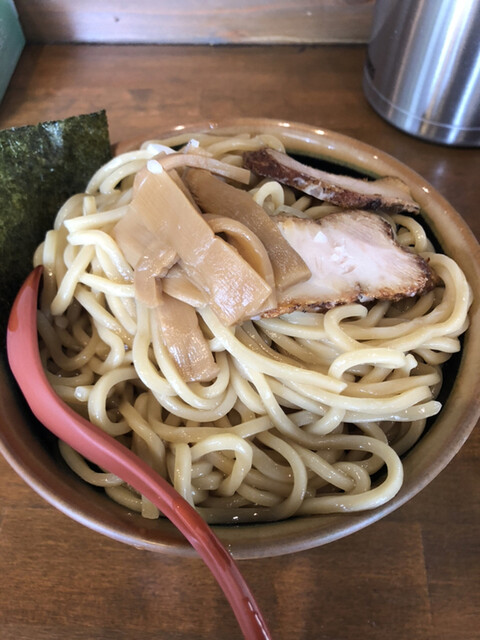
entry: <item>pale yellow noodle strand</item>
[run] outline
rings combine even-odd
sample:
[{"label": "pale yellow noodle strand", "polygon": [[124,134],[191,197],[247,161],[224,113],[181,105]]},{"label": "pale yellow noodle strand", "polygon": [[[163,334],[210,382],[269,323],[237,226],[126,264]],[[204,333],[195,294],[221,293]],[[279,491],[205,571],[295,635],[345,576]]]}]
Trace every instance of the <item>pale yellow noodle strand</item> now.
[{"label": "pale yellow noodle strand", "polygon": [[[327,338],[327,334],[324,328],[324,314],[321,317],[321,323],[314,325],[297,323],[293,324],[292,323],[280,318],[266,319],[256,319],[255,323],[266,330],[298,338],[318,340],[323,340]],[[303,314],[306,316],[301,320],[307,320],[309,314]]]},{"label": "pale yellow noodle strand", "polygon": [[306,427],[305,431],[315,435],[324,435],[330,433],[334,430],[344,421],[346,410],[338,407],[330,407],[320,419],[314,421]]},{"label": "pale yellow noodle strand", "polygon": [[194,382],[189,385],[191,390],[199,397],[208,398],[215,398],[225,393],[230,383],[230,366],[226,352],[221,351],[216,353],[216,363],[219,368],[219,372],[215,380],[207,386]]},{"label": "pale yellow noodle strand", "polygon": [[133,281],[133,273],[132,269],[125,259],[119,248],[113,238],[104,231],[96,229],[90,230],[78,231],[68,235],[68,242],[74,246],[81,245],[89,245],[100,246],[108,255],[116,267],[119,275],[129,282]]},{"label": "pale yellow noodle strand", "polygon": [[270,199],[272,204],[275,209],[283,205],[284,205],[284,191],[281,185],[277,182],[269,181],[251,192],[253,198],[256,203],[263,207],[266,200]]},{"label": "pale yellow noodle strand", "polygon": [[125,214],[127,210],[127,206],[123,206],[111,210],[95,213],[85,216],[69,219],[64,222],[65,226],[70,234],[91,229],[101,229],[104,227],[109,227],[119,221]]},{"label": "pale yellow noodle strand", "polygon": [[440,382],[440,377],[438,373],[432,373],[425,375],[410,376],[403,378],[396,378],[384,382],[365,384],[361,382],[349,385],[346,392],[349,395],[358,397],[367,396],[372,397],[376,396],[383,397],[396,393],[402,392],[417,386],[428,386],[432,388]]},{"label": "pale yellow noodle strand", "polygon": [[68,445],[62,441],[59,441],[59,449],[64,459],[73,471],[86,482],[95,486],[103,487],[112,486],[118,486],[123,484],[123,480],[111,473],[94,471],[87,463],[84,458]]},{"label": "pale yellow noodle strand", "polygon": [[133,493],[130,489],[123,485],[119,486],[105,487],[105,492],[111,499],[129,510],[141,513],[142,511],[142,499],[138,495]]},{"label": "pale yellow noodle strand", "polygon": [[374,440],[365,436],[349,436],[337,435],[326,438],[324,445],[344,449],[350,448],[370,452],[383,458],[387,467],[387,477],[380,485],[360,494],[344,494],[328,495],[312,498],[307,498],[299,508],[299,513],[304,515],[311,514],[330,513],[352,511],[358,511],[378,507],[393,498],[400,488],[403,481],[403,467],[399,457],[387,444]]},{"label": "pale yellow noodle strand", "polygon": [[371,477],[367,470],[354,463],[343,461],[339,461],[335,463],[337,469],[342,471],[352,479],[354,484],[353,489],[348,492],[352,495],[357,494],[362,494],[368,491],[371,486]]},{"label": "pale yellow noodle strand", "polygon": [[82,215],[82,209],[84,197],[84,194],[75,194],[68,199],[62,206],[59,210],[55,218],[54,223],[54,229],[59,230],[67,219],[81,215]]},{"label": "pale yellow noodle strand", "polygon": [[447,335],[457,331],[463,324],[471,302],[471,291],[461,270],[450,258],[436,254],[430,254],[431,264],[439,273],[446,285],[445,299],[451,298],[451,311],[448,318],[433,325],[422,326],[411,335],[391,340],[390,347],[401,349],[405,351],[417,348],[427,341],[439,335]]},{"label": "pale yellow noodle strand", "polygon": [[258,435],[258,439],[265,445],[278,452],[288,463],[292,469],[293,483],[292,491],[288,498],[278,505],[272,508],[272,512],[269,517],[273,516],[276,519],[282,519],[290,517],[297,513],[303,501],[306,492],[308,479],[306,468],[300,457],[292,446],[285,441],[267,431]]},{"label": "pale yellow noodle strand", "polygon": [[345,422],[352,423],[361,423],[380,420],[402,422],[409,422],[421,419],[432,417],[438,414],[442,406],[440,402],[432,400],[403,409],[380,415],[376,413],[349,411],[345,412]]},{"label": "pale yellow noodle strand", "polygon": [[263,476],[269,479],[274,483],[290,484],[293,480],[293,475],[290,467],[276,461],[262,449],[252,442],[253,462],[253,467],[263,474]]},{"label": "pale yellow noodle strand", "polygon": [[137,320],[138,318],[137,330],[133,342],[133,358],[136,372],[141,381],[154,393],[161,405],[163,397],[169,396],[173,396],[175,393],[168,381],[159,373],[150,359],[149,354],[149,349],[151,342],[149,319],[148,309],[143,305],[138,304],[137,307]]},{"label": "pale yellow noodle strand", "polygon": [[92,261],[96,268],[94,272],[98,275],[105,276],[115,282],[122,283],[128,283],[129,284],[133,282],[133,272],[124,272],[118,269],[123,269],[123,265],[111,259],[117,255],[115,254],[109,254],[103,249],[101,244],[97,244],[95,247],[95,253],[96,261]]},{"label": "pale yellow noodle strand", "polygon": [[43,313],[40,310],[37,314],[37,328],[42,339],[47,346],[53,361],[57,364],[59,368],[65,372],[71,372],[79,369],[92,358],[96,351],[98,340],[98,335],[93,335],[86,346],[76,354],[69,357],[62,351],[62,347],[58,336],[50,323]]},{"label": "pale yellow noodle strand", "polygon": [[403,352],[393,350],[395,349],[380,348],[376,349],[360,350],[346,352],[337,357],[328,370],[329,375],[335,378],[341,379],[345,371],[360,364],[379,364],[394,369],[404,366],[408,357]]},{"label": "pale yellow noodle strand", "polygon": [[379,301],[374,304],[368,311],[366,315],[362,318],[358,318],[355,322],[355,324],[360,326],[371,327],[375,326],[383,319],[389,308],[391,304],[389,301]]},{"label": "pale yellow noodle strand", "polygon": [[[434,289],[418,298],[418,300],[408,309],[403,311],[398,315],[396,317],[398,322],[399,318],[403,322],[417,318],[421,318],[429,313],[433,308],[435,304],[435,298],[436,294]],[[389,320],[384,318],[383,318],[384,323]]]},{"label": "pale yellow noodle strand", "polygon": [[43,284],[40,296],[40,302],[39,307],[42,312],[46,314],[50,314],[50,304],[56,294],[57,288],[57,281],[55,275],[55,270],[56,258],[58,235],[57,231],[51,230],[46,233],[44,243],[40,244],[41,251],[36,251],[32,265],[36,267],[43,264]]},{"label": "pale yellow noodle strand", "polygon": [[296,425],[285,412],[275,396],[271,386],[264,375],[254,371],[246,369],[247,374],[255,386],[261,398],[266,411],[273,423],[281,433],[289,437],[294,441],[310,446],[316,446],[318,443],[318,437],[310,434],[299,429]]},{"label": "pale yellow noodle strand", "polygon": [[[269,478],[257,470],[252,468],[247,475],[244,481],[237,491],[244,497],[248,497],[244,492],[245,488],[257,490],[259,498],[266,501],[274,501],[278,504],[282,499],[286,498],[290,495],[292,488],[292,482],[281,482]],[[250,502],[261,504],[254,499]]]},{"label": "pale yellow noodle strand", "polygon": [[151,460],[150,465],[164,477],[166,474],[166,454],[165,445],[161,438],[154,431],[146,420],[142,416],[137,409],[127,402],[123,402],[118,409],[131,429],[136,433],[138,437],[142,439],[147,447],[150,454]]},{"label": "pale yellow noodle strand", "polygon": [[105,346],[109,347],[106,357],[102,360],[93,357],[90,361],[90,365],[92,369],[96,374],[101,375],[121,366],[125,363],[127,363],[127,354],[124,343],[118,335],[101,326],[97,328],[99,335]]},{"label": "pale yellow noodle strand", "polygon": [[[75,374],[71,376],[62,376],[61,381],[62,386],[69,386],[75,388],[79,386],[89,385],[93,383],[94,379],[94,375],[91,369],[87,366],[81,369],[80,372]],[[46,374],[52,386],[56,386],[58,382],[58,376],[51,373],[47,370]]]},{"label": "pale yellow noodle strand", "polygon": [[103,277],[86,273],[82,273],[78,278],[78,281],[90,288],[95,292],[99,292],[120,298],[135,298],[134,284],[122,284],[115,282]]},{"label": "pale yellow noodle strand", "polygon": [[220,419],[226,415],[233,407],[237,399],[234,389],[229,387],[219,405],[211,409],[198,409],[192,408],[186,403],[179,398],[174,396],[168,396],[161,398],[161,402],[165,408],[181,418],[187,420],[193,420],[199,422],[207,422]]},{"label": "pale yellow noodle strand", "polygon": [[[211,310],[207,307],[199,311],[205,322],[212,332],[220,339],[226,350],[230,352],[233,356],[239,359],[250,363],[261,371],[266,374],[278,375],[278,368],[276,363],[271,361],[261,354],[254,354],[236,339],[232,331],[222,325]],[[281,375],[283,374],[286,378],[293,379],[299,382],[309,382],[320,385],[319,387],[339,392],[346,386],[340,381],[332,380],[325,375],[305,369],[286,364],[281,367]]]},{"label": "pale yellow noodle strand", "polygon": [[309,349],[305,345],[294,339],[284,335],[275,333],[265,329],[265,333],[280,350],[281,353],[286,353],[297,360],[300,363],[304,363],[317,366],[319,369],[322,365],[325,370],[326,369],[325,362],[319,355]]},{"label": "pale yellow noodle strand", "polygon": [[419,223],[411,217],[406,216],[404,215],[396,214],[392,216],[393,222],[406,228],[410,233],[414,241],[413,246],[415,252],[420,254],[432,250],[432,246],[425,233],[425,231]]},{"label": "pale yellow noodle strand", "polygon": [[235,454],[235,460],[231,474],[220,485],[218,491],[219,495],[229,496],[233,495],[245,478],[252,465],[252,459],[253,455],[251,447],[247,441],[233,434],[225,434],[217,436],[209,436],[202,441],[194,445],[191,450],[192,460],[195,461],[213,451],[219,451],[232,450]]},{"label": "pale yellow noodle strand", "polygon": [[[120,298],[114,295],[107,293],[105,296],[106,301],[113,315],[119,324],[121,326],[125,336],[129,336],[125,339],[127,346],[131,346],[132,342],[132,337],[135,336],[137,329],[136,313],[134,318],[127,308],[125,301],[131,300],[135,303],[134,298]],[[137,312],[135,307],[134,311]]]},{"label": "pale yellow noodle strand", "polygon": [[[282,501],[283,497],[282,495],[269,492],[260,489],[256,486],[254,487],[244,482],[238,490],[238,494],[248,500],[249,503],[264,507],[271,508],[277,505]],[[290,489],[287,494],[288,496],[290,493]]]},{"label": "pale yellow noodle strand", "polygon": [[352,478],[337,467],[336,463],[332,464],[328,463],[320,454],[312,451],[295,443],[290,444],[295,450],[307,468],[313,471],[317,477],[322,478],[327,483],[343,491],[349,492],[353,489],[354,485]]},{"label": "pale yellow noodle strand", "polygon": [[146,159],[136,159],[129,162],[126,162],[116,169],[103,179],[99,186],[99,191],[104,194],[112,194],[120,182],[125,178],[138,172],[146,165]]},{"label": "pale yellow noodle strand", "polygon": [[100,190],[100,185],[114,172],[121,167],[133,161],[141,160],[145,161],[157,155],[157,151],[153,148],[140,150],[136,150],[124,153],[115,157],[104,165],[93,175],[88,184],[86,190],[86,194],[93,194]]},{"label": "pale yellow noodle strand", "polygon": [[191,483],[192,463],[191,449],[187,444],[181,443],[173,445],[174,459],[174,471],[172,479],[174,487],[184,499],[192,505],[194,505]]},{"label": "pale yellow noodle strand", "polygon": [[394,441],[391,445],[398,455],[402,455],[408,451],[417,442],[424,432],[426,424],[426,419],[413,421],[410,425],[408,429],[404,435],[398,440]]},{"label": "pale yellow noodle strand", "polygon": [[89,418],[92,423],[98,426],[111,435],[118,436],[129,432],[130,428],[125,420],[120,420],[116,422],[111,421],[107,414],[107,400],[113,387],[119,383],[136,379],[136,373],[134,367],[128,366],[113,370],[105,374],[97,381],[88,398],[88,408]]},{"label": "pale yellow noodle strand", "polygon": [[326,312],[324,320],[324,327],[327,339],[343,351],[351,351],[364,348],[365,345],[351,338],[345,330],[340,325],[341,321],[347,318],[365,318],[367,315],[367,309],[361,305],[355,304],[345,305],[334,308]]},{"label": "pale yellow noodle strand", "polygon": [[328,406],[342,408],[348,411],[354,411],[371,413],[378,412],[378,416],[382,416],[388,412],[390,414],[394,411],[401,411],[422,401],[431,399],[431,392],[428,386],[423,386],[408,390],[381,398],[366,398],[349,396],[331,393],[307,384],[301,385],[295,382],[284,382],[285,386],[311,399]]},{"label": "pale yellow noodle strand", "polygon": [[270,146],[280,151],[284,150],[284,146],[278,139],[273,136],[260,135],[252,138],[243,138],[240,136],[226,139],[217,143],[209,144],[208,149],[209,153],[216,157],[220,157],[225,154],[229,153],[233,150],[240,152],[258,149],[266,145]]},{"label": "pale yellow noodle strand", "polygon": [[75,298],[85,309],[93,319],[95,323],[108,329],[119,335],[127,345],[130,341],[130,338],[118,321],[114,318],[96,298],[95,295],[86,289],[80,284],[75,291]]}]

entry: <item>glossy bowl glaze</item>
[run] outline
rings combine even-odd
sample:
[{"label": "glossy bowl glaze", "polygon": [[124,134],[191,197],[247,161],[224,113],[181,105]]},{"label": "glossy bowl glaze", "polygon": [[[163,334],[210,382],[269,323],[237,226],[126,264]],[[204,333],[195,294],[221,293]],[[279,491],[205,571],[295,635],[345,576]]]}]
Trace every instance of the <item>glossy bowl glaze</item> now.
[{"label": "glossy bowl glaze", "polygon": [[[405,474],[404,484],[393,500],[377,509],[360,513],[327,515],[293,518],[282,522],[229,526],[214,526],[216,533],[236,559],[276,556],[319,546],[348,535],[376,521],[399,507],[418,493],[442,471],[458,451],[475,425],[480,415],[480,364],[478,356],[480,352],[480,248],[473,235],[461,217],[436,190],[416,173],[390,156],[370,146],[340,134],[302,124],[262,119],[239,119],[221,123],[205,123],[189,126],[179,126],[169,133],[150,132],[147,137],[164,138],[183,132],[191,133],[207,131],[224,135],[242,132],[271,133],[281,138],[290,152],[310,156],[345,166],[369,176],[398,176],[408,184],[415,199],[421,206],[424,220],[444,252],[455,259],[465,273],[474,293],[474,301],[470,313],[471,325],[464,337],[462,354],[447,363],[445,371],[445,388],[448,394],[441,412],[421,439],[403,459]],[[0,450],[17,473],[44,499],[75,520],[98,532],[135,547],[172,555],[191,556],[195,553],[183,537],[167,520],[146,520],[111,501],[102,491],[86,484],[68,469],[59,455],[55,439],[35,420],[17,388],[2,353],[0,372],[2,399],[0,406]],[[116,146],[119,152],[136,145],[122,143]],[[1,309],[2,314],[8,314],[9,309]]]}]

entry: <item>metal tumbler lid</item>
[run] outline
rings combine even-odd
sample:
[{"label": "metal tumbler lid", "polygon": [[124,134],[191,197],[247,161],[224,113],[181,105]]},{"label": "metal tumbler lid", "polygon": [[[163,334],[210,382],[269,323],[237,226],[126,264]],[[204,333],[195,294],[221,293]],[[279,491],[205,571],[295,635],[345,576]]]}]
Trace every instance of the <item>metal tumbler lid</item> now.
[{"label": "metal tumbler lid", "polygon": [[440,143],[462,146],[480,146],[480,0],[422,0],[376,0],[373,28],[364,71],[364,92],[372,107],[389,122],[408,133],[421,138]]}]

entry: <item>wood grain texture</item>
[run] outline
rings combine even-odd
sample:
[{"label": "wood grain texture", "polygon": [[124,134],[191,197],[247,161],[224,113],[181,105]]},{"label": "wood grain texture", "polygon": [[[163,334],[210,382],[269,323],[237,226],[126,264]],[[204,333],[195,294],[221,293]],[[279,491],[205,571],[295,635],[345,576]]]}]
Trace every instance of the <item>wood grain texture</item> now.
[{"label": "wood grain texture", "polygon": [[15,0],[25,34],[29,42],[152,43],[192,43],[196,44],[257,43],[277,44],[341,42],[365,42],[369,39],[374,0],[312,0],[305,2],[290,0],[207,0],[203,2],[196,0],[181,0],[174,2],[167,0],[127,0],[120,2],[113,0],[71,2],[67,0]]},{"label": "wood grain texture", "polygon": [[[365,47],[260,47],[28,46],[0,108],[0,128],[107,108],[113,141],[133,137],[182,123],[236,116],[264,116],[301,121],[339,131],[375,145],[416,169],[451,201],[480,237],[478,209],[479,150],[441,147],[416,140],[391,127],[374,113],[364,99],[360,85]],[[480,431],[477,427],[459,454],[435,480],[411,502],[371,527],[328,546],[284,557],[241,562],[241,568],[271,626],[275,640],[477,640],[480,633]],[[126,547],[89,530],[54,510],[24,484],[4,461],[0,461],[0,640],[210,640],[241,639],[232,614],[215,582],[199,560],[174,559]]]}]

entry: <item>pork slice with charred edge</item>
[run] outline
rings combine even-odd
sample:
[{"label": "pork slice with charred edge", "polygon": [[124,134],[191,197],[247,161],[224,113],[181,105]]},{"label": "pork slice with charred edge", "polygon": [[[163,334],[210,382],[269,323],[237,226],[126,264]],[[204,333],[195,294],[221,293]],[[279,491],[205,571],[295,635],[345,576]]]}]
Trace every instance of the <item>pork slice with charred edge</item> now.
[{"label": "pork slice with charred edge", "polygon": [[264,148],[243,153],[244,166],[257,175],[274,179],[281,183],[299,190],[320,200],[334,204],[346,209],[358,209],[379,210],[391,213],[419,213],[421,207],[412,199],[407,186],[403,181],[395,177],[387,177],[374,180],[365,180],[326,172],[306,165],[279,151],[268,148]]},{"label": "pork slice with charred edge", "polygon": [[311,278],[305,282],[296,284],[282,292],[278,299],[277,307],[263,312],[262,317],[274,317],[294,311],[325,311],[338,305],[376,300],[397,300],[426,293],[438,283],[438,277],[425,259],[398,244],[390,224],[382,217],[376,214],[359,210],[329,214],[320,220],[313,220],[280,215],[275,218],[281,233],[293,248],[300,252],[312,274]]}]

